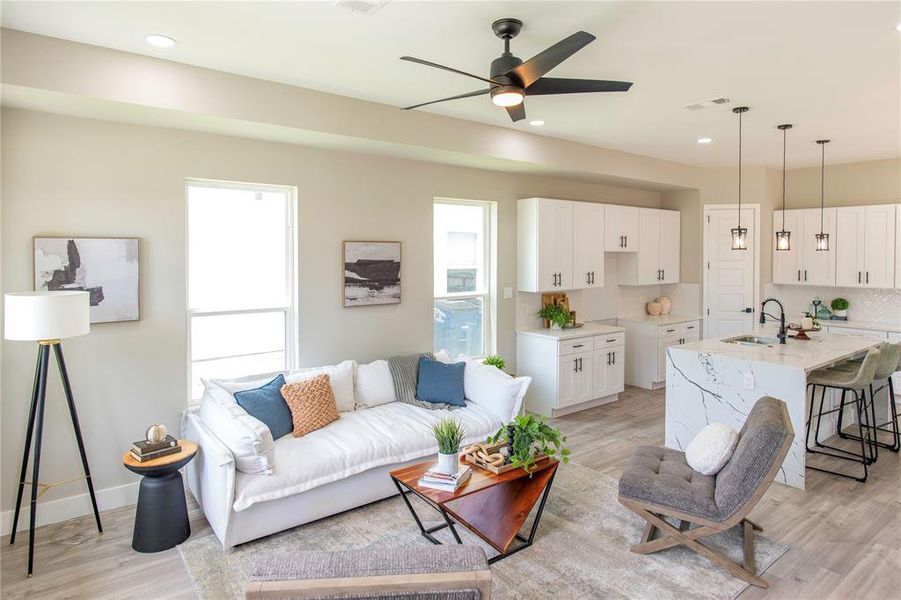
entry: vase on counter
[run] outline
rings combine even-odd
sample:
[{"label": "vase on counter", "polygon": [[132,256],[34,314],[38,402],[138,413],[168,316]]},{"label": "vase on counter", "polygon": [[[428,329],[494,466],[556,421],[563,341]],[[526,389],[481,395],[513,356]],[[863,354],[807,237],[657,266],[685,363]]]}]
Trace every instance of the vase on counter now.
[{"label": "vase on counter", "polygon": [[659,302],[655,301],[647,302],[646,309],[648,314],[652,316],[659,316],[662,312],[662,306]]},{"label": "vase on counter", "polygon": [[671,308],[671,300],[667,297],[659,297],[654,301],[661,305],[661,315],[669,315]]}]

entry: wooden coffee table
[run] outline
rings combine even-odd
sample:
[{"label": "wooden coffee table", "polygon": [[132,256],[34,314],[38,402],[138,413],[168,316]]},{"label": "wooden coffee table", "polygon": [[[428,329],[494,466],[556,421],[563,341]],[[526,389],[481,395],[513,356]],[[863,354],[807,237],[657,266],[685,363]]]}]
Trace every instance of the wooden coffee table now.
[{"label": "wooden coffee table", "polygon": [[[548,459],[536,465],[530,476],[520,468],[497,475],[473,466],[470,480],[455,492],[447,492],[418,486],[418,481],[423,474],[435,465],[435,461],[425,462],[389,472],[392,479],[424,537],[434,544],[442,543],[431,534],[448,527],[458,545],[463,543],[454,526],[461,525],[486,542],[499,553],[487,562],[493,563],[528,547],[533,543],[547,498],[559,463],[554,459]],[[442,516],[445,523],[426,529],[407,496],[412,493],[422,499]],[[527,538],[519,532],[539,497],[540,503]],[[510,549],[516,539],[521,543]]]}]

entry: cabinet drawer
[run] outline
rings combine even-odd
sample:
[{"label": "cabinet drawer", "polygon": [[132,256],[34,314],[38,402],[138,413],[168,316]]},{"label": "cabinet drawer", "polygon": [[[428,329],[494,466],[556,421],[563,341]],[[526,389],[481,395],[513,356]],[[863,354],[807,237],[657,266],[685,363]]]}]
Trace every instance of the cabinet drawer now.
[{"label": "cabinet drawer", "polygon": [[681,336],[682,332],[682,324],[672,324],[674,325],[658,326],[658,333],[657,331],[658,340],[672,338],[677,338]]},{"label": "cabinet drawer", "polygon": [[591,337],[587,337],[581,338],[560,341],[558,347],[558,355],[562,356],[570,354],[584,352],[593,350],[593,341]]},{"label": "cabinet drawer", "polygon": [[624,345],[625,333],[622,332],[621,332],[600,336],[594,336],[593,340],[594,348],[595,350],[615,346],[620,346]]},{"label": "cabinet drawer", "polygon": [[693,321],[680,324],[680,330],[683,337],[687,337],[693,335],[700,335],[700,325],[699,321]]}]

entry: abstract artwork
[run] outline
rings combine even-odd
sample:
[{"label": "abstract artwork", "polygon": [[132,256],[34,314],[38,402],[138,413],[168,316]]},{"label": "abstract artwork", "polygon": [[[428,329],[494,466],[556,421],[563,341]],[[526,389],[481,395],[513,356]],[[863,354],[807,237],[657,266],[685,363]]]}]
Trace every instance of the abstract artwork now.
[{"label": "abstract artwork", "polygon": [[34,242],[34,271],[35,291],[69,290],[84,290],[90,293],[90,322],[95,323],[139,320],[139,246],[137,238],[65,238],[35,237]]},{"label": "abstract artwork", "polygon": [[382,242],[344,241],[344,306],[348,307],[390,304],[397,304],[401,302],[400,280],[401,242]]}]

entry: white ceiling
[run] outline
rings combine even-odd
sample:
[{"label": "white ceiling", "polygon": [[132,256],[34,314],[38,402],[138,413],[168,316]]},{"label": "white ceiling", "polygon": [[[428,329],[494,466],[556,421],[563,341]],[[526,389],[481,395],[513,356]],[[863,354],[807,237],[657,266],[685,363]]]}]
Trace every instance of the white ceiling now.
[{"label": "white ceiling", "polygon": [[[796,125],[789,133],[789,168],[820,163],[815,139],[828,136],[827,162],[834,163],[901,157],[901,34],[895,28],[901,20],[901,2],[409,2],[395,0],[371,16],[353,13],[328,2],[2,2],[2,26],[400,106],[480,89],[478,81],[398,60],[400,55],[411,55],[484,75],[503,45],[489,30],[492,20],[512,15],[526,22],[522,34],[513,41],[512,51],[524,60],[579,28],[599,38],[552,72],[552,76],[624,80],[636,82],[629,93],[534,97],[526,100],[528,117],[548,121],[540,131],[522,122],[515,124],[485,96],[425,107],[435,113],[574,140],[624,151],[701,166],[734,166],[737,155],[737,119],[730,109],[740,103],[752,107],[745,117],[745,163],[781,167],[781,134],[774,126],[787,121]],[[732,98],[731,104],[692,113],[681,106],[717,96]],[[154,49],[143,40],[148,33],[163,33],[179,40],[173,49]],[[698,137],[713,137],[713,144],[696,145]]]}]

